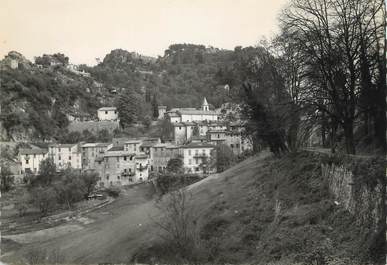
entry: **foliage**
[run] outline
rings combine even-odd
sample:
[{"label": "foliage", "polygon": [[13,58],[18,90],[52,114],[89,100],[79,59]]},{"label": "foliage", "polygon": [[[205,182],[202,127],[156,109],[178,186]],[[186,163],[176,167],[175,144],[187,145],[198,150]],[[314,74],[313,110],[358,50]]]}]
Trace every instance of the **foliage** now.
[{"label": "foliage", "polygon": [[30,182],[31,186],[35,186],[39,185],[44,186],[49,186],[53,182],[57,175],[56,165],[55,165],[54,161],[50,158],[46,158],[45,160],[41,161],[39,169],[38,175],[33,177]]},{"label": "foliage", "polygon": [[0,175],[1,185],[0,183],[1,191],[4,192],[8,192],[13,186],[14,182],[14,178],[12,175],[12,173],[7,165],[3,164],[1,167]]},{"label": "foliage", "polygon": [[[0,90],[1,94],[0,103],[2,107],[1,118],[3,125],[9,139],[18,140],[18,136],[30,140],[37,140],[56,139],[69,123],[66,114],[70,113],[95,113],[100,104],[97,94],[92,89],[92,79],[85,77],[71,74],[63,68],[44,68],[42,69],[31,63],[31,67],[23,69],[3,69],[1,72],[2,80],[0,84]],[[66,61],[65,57],[57,55],[57,59],[62,60]],[[90,88],[92,93],[87,93],[85,88]]]},{"label": "foliage", "polygon": [[145,113],[144,105],[145,103],[143,97],[137,92],[132,90],[126,89],[119,95],[116,104],[119,115],[120,123],[123,128],[126,128],[140,121]]},{"label": "foliage", "polygon": [[182,173],[183,169],[183,162],[181,158],[172,158],[168,161],[167,166],[167,172],[172,173]]},{"label": "foliage", "polygon": [[216,162],[217,172],[219,173],[224,171],[230,167],[235,163],[236,159],[236,158],[231,148],[224,144],[219,144],[221,145],[217,145],[216,150]]},{"label": "foliage", "polygon": [[189,204],[192,195],[189,194],[181,189],[170,193],[158,205],[163,214],[163,215],[160,221],[156,221],[156,224],[165,232],[160,235],[163,240],[163,244],[167,245],[165,256],[168,252],[175,254],[175,260],[184,263],[198,259],[197,255],[200,245],[197,226],[197,219],[192,208]]},{"label": "foliage", "polygon": [[117,198],[119,195],[121,191],[121,190],[115,187],[108,187],[110,188],[106,188],[105,191],[106,192],[108,196],[115,198]]},{"label": "foliage", "polygon": [[79,177],[80,177],[80,180],[84,198],[87,198],[94,190],[97,183],[100,178],[99,179],[99,174],[96,172],[82,172]]},{"label": "foliage", "polygon": [[382,3],[369,0],[334,1],[326,0],[292,0],[281,16],[281,36],[285,45],[283,52],[288,56],[287,60],[297,72],[295,78],[298,99],[304,107],[309,108],[309,114],[319,120],[325,134],[329,132],[330,144],[333,151],[338,140],[339,130],[343,133],[346,152],[352,154],[356,153],[356,144],[354,135],[355,125],[359,120],[368,135],[372,135],[385,151],[385,130],[386,126],[385,111],[385,87],[386,69],[384,61],[385,47],[380,46],[384,41],[384,21],[385,11]]},{"label": "foliage", "polygon": [[39,186],[31,189],[30,192],[32,200],[32,203],[39,209],[41,216],[42,217],[46,216],[50,211],[54,209],[57,203],[57,193],[56,193],[54,188],[52,187],[43,187]]},{"label": "foliage", "polygon": [[158,106],[158,102],[156,96],[156,94],[154,94],[152,100],[152,108],[153,118],[156,119],[157,119],[159,115]]}]

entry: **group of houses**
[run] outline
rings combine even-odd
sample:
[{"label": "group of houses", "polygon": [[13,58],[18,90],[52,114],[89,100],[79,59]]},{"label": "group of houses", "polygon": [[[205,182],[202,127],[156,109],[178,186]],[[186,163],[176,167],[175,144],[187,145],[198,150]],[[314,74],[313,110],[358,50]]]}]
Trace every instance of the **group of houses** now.
[{"label": "group of houses", "polygon": [[194,143],[179,146],[172,143],[161,143],[160,138],[141,138],[137,139],[117,138],[111,143],[88,143],[66,144],[52,144],[48,146],[48,150],[39,148],[19,149],[19,160],[21,164],[21,174],[25,175],[32,174],[39,174],[40,164],[43,160],[50,158],[55,164],[58,171],[70,168],[77,170],[98,172],[99,176],[99,186],[103,187],[127,185],[148,180],[150,172],[165,172],[169,159],[180,158],[183,162],[183,168],[185,173],[199,174],[200,175],[212,173],[213,169],[209,167],[214,158],[215,146],[207,143]]},{"label": "group of houses", "polygon": [[[220,120],[219,111],[211,110],[205,98],[201,109],[185,108],[175,108],[168,111],[164,110],[160,118],[167,119],[173,125],[174,131],[173,141],[161,142],[160,138],[149,138],[145,137],[133,139],[125,138],[113,138],[112,143],[92,143],[60,144],[50,144],[47,149],[33,148],[19,150],[19,159],[21,166],[21,174],[38,174],[40,163],[49,157],[55,164],[58,171],[68,168],[85,171],[96,171],[99,175],[99,183],[101,187],[127,185],[148,180],[150,173],[162,172],[166,170],[169,160],[175,158],[180,158],[183,163],[184,173],[204,175],[215,172],[216,148],[217,144],[224,144],[230,147],[234,154],[238,155],[252,148],[251,142],[242,136],[243,128],[241,122],[227,123]],[[117,118],[117,112],[115,108],[105,107],[98,111],[99,120],[113,120]]]}]

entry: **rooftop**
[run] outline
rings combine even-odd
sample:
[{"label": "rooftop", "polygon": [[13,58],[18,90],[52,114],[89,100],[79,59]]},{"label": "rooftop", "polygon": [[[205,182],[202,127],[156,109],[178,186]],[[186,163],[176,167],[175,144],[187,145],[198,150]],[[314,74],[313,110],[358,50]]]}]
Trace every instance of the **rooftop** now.
[{"label": "rooftop", "polygon": [[46,154],[47,152],[47,150],[38,148],[33,148],[31,149],[19,149],[19,154],[24,155],[43,154]]},{"label": "rooftop", "polygon": [[182,115],[218,115],[218,113],[214,111],[210,110],[209,111],[199,110],[179,110],[178,113],[180,113]]},{"label": "rooftop", "polygon": [[124,146],[118,145],[120,146],[114,146],[107,150],[107,152],[116,151],[124,151]]},{"label": "rooftop", "polygon": [[114,107],[102,107],[97,110],[99,111],[114,111],[118,108]]},{"label": "rooftop", "polygon": [[70,148],[78,144],[76,143],[73,144],[51,144],[47,146],[51,147],[64,148]]},{"label": "rooftop", "polygon": [[214,148],[215,146],[210,144],[204,143],[191,143],[189,144],[180,146],[180,148],[185,148],[183,149],[192,148]]}]

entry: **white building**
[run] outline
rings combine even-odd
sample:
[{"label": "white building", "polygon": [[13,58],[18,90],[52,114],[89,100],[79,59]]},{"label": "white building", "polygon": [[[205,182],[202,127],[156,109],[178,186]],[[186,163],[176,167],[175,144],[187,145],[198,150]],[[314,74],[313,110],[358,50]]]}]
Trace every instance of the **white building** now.
[{"label": "white building", "polygon": [[219,119],[220,113],[217,112],[209,109],[209,105],[205,97],[202,104],[201,109],[189,108],[179,108],[171,109],[171,110],[167,112],[168,117],[171,123],[180,122],[185,122],[206,121],[216,121]]},{"label": "white building", "polygon": [[103,107],[97,110],[98,119],[101,121],[114,121],[118,120],[118,115],[117,108],[115,107]]},{"label": "white building", "polygon": [[206,174],[214,172],[213,164],[213,160],[216,154],[213,152],[216,152],[214,145],[203,143],[190,143],[192,144],[185,145],[180,147],[183,158],[184,171],[187,173],[200,174]]},{"label": "white building", "polygon": [[70,167],[74,169],[82,169],[82,154],[81,149],[79,144],[51,144],[53,145],[49,145],[49,157],[52,158],[58,170],[63,170]]},{"label": "white building", "polygon": [[158,106],[158,115],[159,113],[158,119],[164,119],[165,116],[164,116],[166,112],[167,108],[167,106]]},{"label": "white building", "polygon": [[21,174],[29,173],[34,174],[38,174],[40,169],[40,163],[48,157],[47,154],[47,150],[42,149],[38,148],[34,148],[32,149],[19,149],[19,160],[21,163]]}]

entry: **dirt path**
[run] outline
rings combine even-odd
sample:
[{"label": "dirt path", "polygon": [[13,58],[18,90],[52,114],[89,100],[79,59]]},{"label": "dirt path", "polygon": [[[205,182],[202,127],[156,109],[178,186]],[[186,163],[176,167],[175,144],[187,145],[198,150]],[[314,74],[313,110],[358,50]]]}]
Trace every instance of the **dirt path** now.
[{"label": "dirt path", "polygon": [[[146,186],[137,186],[129,190],[113,203],[94,212],[87,214],[87,218],[94,219],[93,223],[81,225],[77,224],[77,229],[69,230],[65,230],[66,227],[72,226],[75,224],[67,224],[62,227],[55,228],[59,231],[56,235],[47,232],[46,237],[44,231],[37,231],[29,235],[18,235],[13,239],[22,243],[24,242],[19,238],[26,238],[30,240],[14,253],[3,258],[4,262],[11,261],[20,261],[25,255],[29,251],[36,248],[37,244],[36,240],[39,240],[39,248],[46,250],[47,253],[59,249],[66,262],[84,263],[90,263],[111,262],[115,263],[128,262],[137,249],[150,242],[157,239],[157,234],[158,229],[150,216],[156,216],[158,211],[148,193],[150,188]],[[35,240],[30,238],[35,236]]]}]

